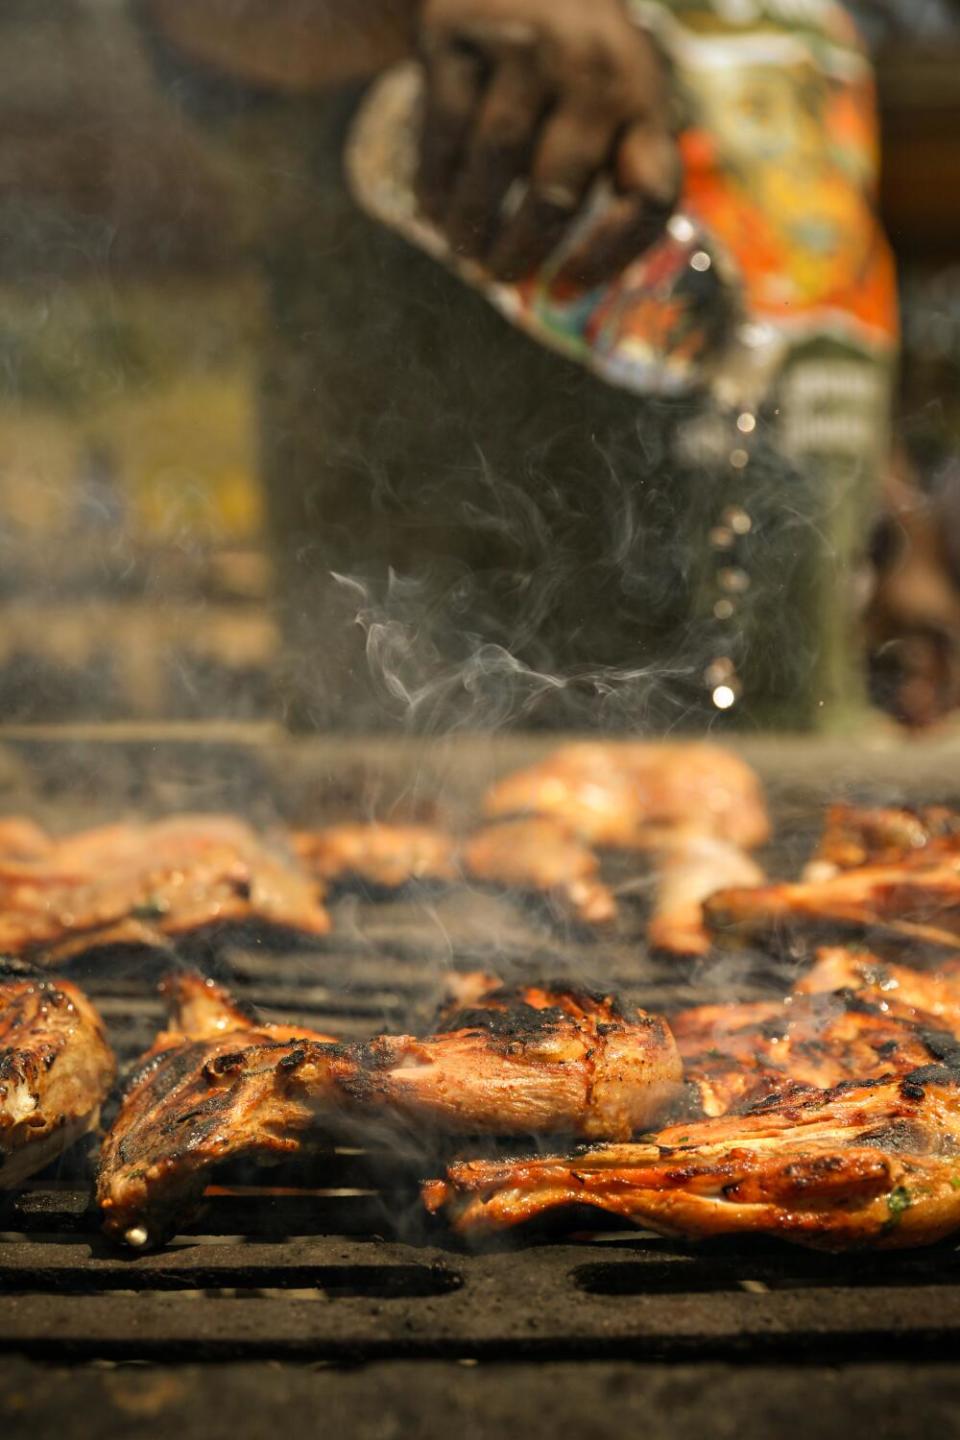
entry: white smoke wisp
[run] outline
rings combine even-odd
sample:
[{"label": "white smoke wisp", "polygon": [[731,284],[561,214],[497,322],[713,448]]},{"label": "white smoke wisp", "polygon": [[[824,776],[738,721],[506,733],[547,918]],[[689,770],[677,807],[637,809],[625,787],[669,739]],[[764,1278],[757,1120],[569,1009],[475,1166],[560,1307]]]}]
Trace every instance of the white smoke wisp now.
[{"label": "white smoke wisp", "polygon": [[434,734],[463,730],[493,730],[530,718],[550,693],[564,697],[563,716],[570,725],[605,726],[629,719],[633,728],[662,727],[665,690],[670,681],[690,678],[690,664],[578,667],[562,672],[527,663],[502,644],[486,640],[472,630],[456,630],[448,616],[433,613],[424,598],[425,582],[390,571],[385,597],[378,603],[362,578],[331,571],[333,580],[356,596],[355,622],[364,631],[366,657],[372,682],[383,704],[411,731]]}]

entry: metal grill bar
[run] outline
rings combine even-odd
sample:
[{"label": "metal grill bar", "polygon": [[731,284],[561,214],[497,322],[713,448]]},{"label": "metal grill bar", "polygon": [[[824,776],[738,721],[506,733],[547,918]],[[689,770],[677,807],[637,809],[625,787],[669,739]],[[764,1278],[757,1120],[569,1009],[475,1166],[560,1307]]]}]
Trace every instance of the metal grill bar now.
[{"label": "metal grill bar", "polygon": [[960,1335],[960,1287],[927,1271],[873,1273],[861,1284],[818,1284],[795,1263],[791,1268],[744,1262],[739,1280],[730,1269],[619,1245],[605,1247],[604,1272],[626,1267],[635,1288],[604,1294],[585,1283],[584,1247],[566,1244],[475,1256],[452,1256],[442,1251],[320,1237],[274,1245],[202,1245],[127,1261],[98,1255],[90,1244],[4,1246],[0,1279],[8,1295],[0,1309],[0,1344],[40,1353],[156,1356],[190,1352],[301,1355],[330,1359],[473,1355],[485,1359],[508,1354],[678,1356],[687,1353],[859,1353],[872,1345],[952,1348]]}]

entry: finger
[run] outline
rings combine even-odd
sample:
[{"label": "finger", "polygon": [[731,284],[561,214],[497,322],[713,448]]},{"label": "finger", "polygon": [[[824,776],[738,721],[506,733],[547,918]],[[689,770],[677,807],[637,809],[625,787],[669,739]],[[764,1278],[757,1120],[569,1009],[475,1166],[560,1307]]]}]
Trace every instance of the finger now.
[{"label": "finger", "polygon": [[595,108],[588,111],[568,105],[559,109],[544,127],[532,164],[528,191],[512,222],[505,228],[489,258],[490,269],[501,279],[518,279],[536,269],[560,243],[574,221],[591,183],[609,158],[616,128],[614,119]]},{"label": "finger", "polygon": [[583,245],[567,258],[557,278],[559,282],[590,288],[604,284],[619,274],[657,241],[676,205],[680,186],[680,169],[678,153],[671,137],[660,132],[650,132],[646,126],[638,126],[629,131],[619,147],[614,175],[621,192],[607,207],[602,218],[592,228]]},{"label": "finger", "polygon": [[600,221],[591,229],[583,244],[566,258],[557,276],[558,284],[572,284],[584,289],[594,288],[617,276],[652,245],[661,233],[669,212],[650,205],[641,195],[620,196],[611,202]]},{"label": "finger", "polygon": [[461,253],[480,257],[487,252],[501,224],[503,202],[513,182],[527,172],[545,99],[544,87],[537,74],[535,53],[532,47],[514,46],[502,53],[483,98],[446,217],[445,228],[454,248]]},{"label": "finger", "polygon": [[636,123],[627,129],[617,147],[615,178],[618,189],[625,193],[638,192],[654,207],[668,210],[675,206],[679,193],[681,176],[679,154],[674,138],[664,130],[645,121]]},{"label": "finger", "polygon": [[480,52],[455,40],[428,42],[425,48],[425,96],[416,191],[420,206],[430,218],[440,220],[446,209],[454,176],[482,96],[486,75],[486,67]]}]

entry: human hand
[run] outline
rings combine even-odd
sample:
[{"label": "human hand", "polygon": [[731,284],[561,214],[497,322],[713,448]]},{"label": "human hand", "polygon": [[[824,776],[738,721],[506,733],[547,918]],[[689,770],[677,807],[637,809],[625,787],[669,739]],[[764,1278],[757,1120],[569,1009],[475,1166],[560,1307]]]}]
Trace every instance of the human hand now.
[{"label": "human hand", "polygon": [[516,279],[538,267],[571,230],[597,177],[607,176],[615,195],[588,249],[576,255],[576,279],[596,285],[649,246],[671,213],[679,186],[680,160],[669,126],[669,85],[666,67],[650,38],[632,22],[621,0],[424,0],[421,18],[421,44],[426,76],[426,97],[417,192],[425,214],[446,233],[456,253],[478,260],[500,279]]}]

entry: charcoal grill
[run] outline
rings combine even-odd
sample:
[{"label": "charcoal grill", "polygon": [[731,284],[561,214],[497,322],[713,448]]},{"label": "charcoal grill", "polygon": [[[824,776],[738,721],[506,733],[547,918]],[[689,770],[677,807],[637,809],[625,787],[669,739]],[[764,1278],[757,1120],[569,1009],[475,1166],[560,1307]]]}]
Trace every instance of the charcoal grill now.
[{"label": "charcoal grill", "polygon": [[[417,1161],[395,1153],[342,1147],[292,1168],[222,1172],[200,1218],[159,1253],[125,1255],[101,1237],[90,1195],[90,1154],[79,1147],[0,1206],[0,1434],[38,1432],[38,1415],[67,1435],[84,1433],[84,1406],[100,1406],[99,1434],[260,1434],[299,1404],[319,1404],[348,1434],[447,1434],[451,1423],[478,1435],[556,1420],[592,1435],[612,1434],[642,1413],[653,1434],[700,1434],[725,1398],[728,1433],[787,1433],[808,1433],[810,1403],[826,1407],[820,1428],[849,1429],[848,1407],[871,1422],[870,1435],[917,1433],[948,1418],[960,1391],[960,1247],[953,1244],[903,1255],[831,1257],[759,1242],[690,1247],[587,1216],[470,1249],[423,1213],[417,1198]],[[504,972],[569,973],[615,986],[653,1010],[724,995],[746,999],[786,988],[792,962],[730,956],[692,969],[644,955],[640,909],[631,908],[618,936],[603,945],[558,931],[543,915],[492,896],[423,896],[375,904],[353,895],[337,903],[334,937],[319,949],[283,952],[242,944],[203,958],[270,1018],[298,1018],[348,1039],[424,1023],[445,968],[496,965]],[[147,1046],[161,1019],[150,962],[116,955],[86,960],[78,974],[103,1011],[122,1061]],[[360,754],[331,768],[316,749],[275,761],[245,746],[242,765],[221,764],[228,802],[235,786],[295,812],[364,771]],[[40,817],[68,825],[90,820],[89,798],[64,791],[63,746],[49,752],[59,771],[51,781],[41,751],[14,747],[8,770],[11,806],[27,773]],[[775,753],[783,864],[794,864],[817,826],[809,759]],[[156,752],[138,740],[109,751],[118,793],[100,785],[104,810],[157,802]],[[181,806],[202,758],[187,746],[162,762],[164,805]],[[891,781],[902,767],[881,755],[868,775],[861,755],[857,794],[903,795]],[[410,793],[410,753],[372,787],[381,797]],[[929,795],[944,760],[930,755],[931,775],[911,782]],[[458,804],[470,805],[469,767],[459,766]],[[817,780],[833,793],[830,765],[822,759]],[[421,769],[415,788],[428,795],[432,782]],[[855,771],[837,754],[848,790]],[[508,747],[495,768],[517,762]]]}]

